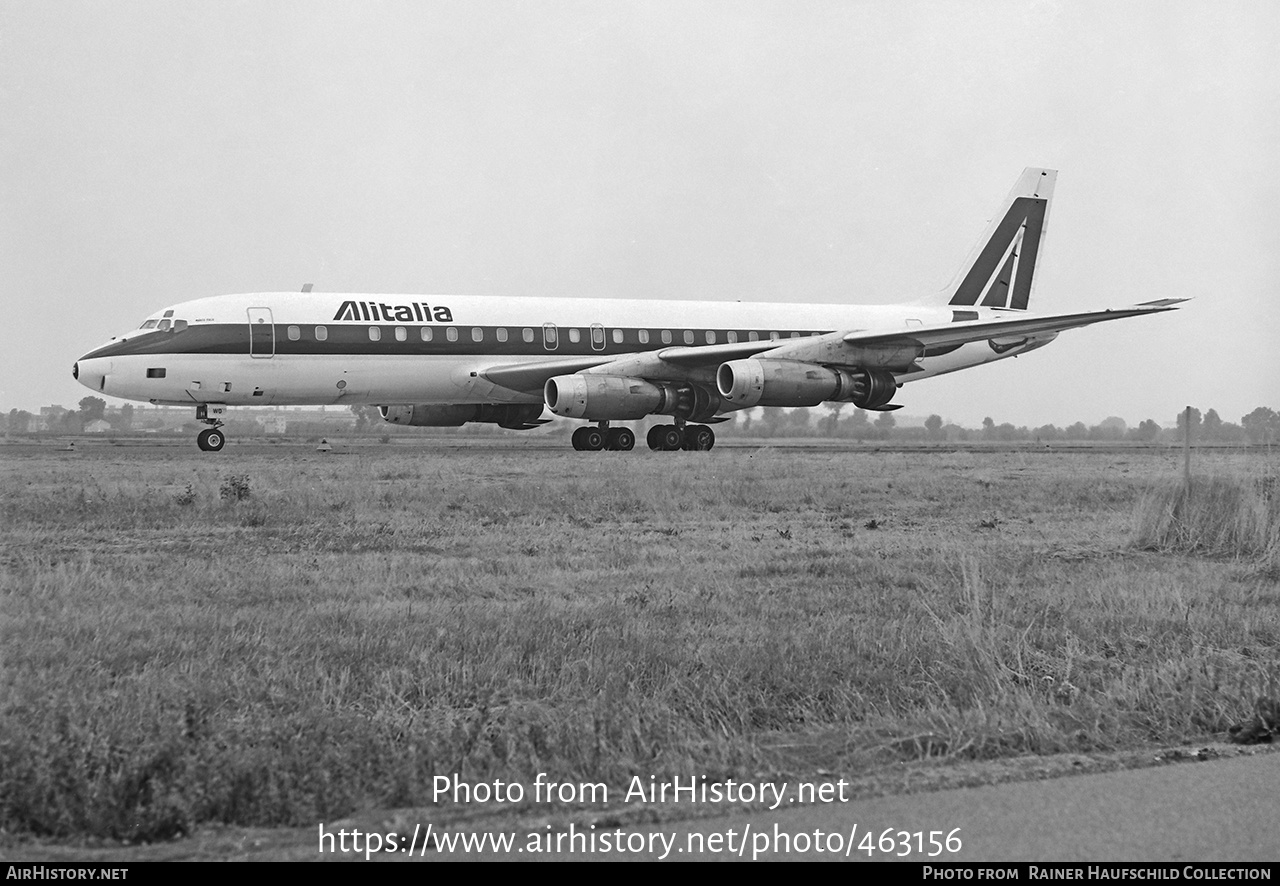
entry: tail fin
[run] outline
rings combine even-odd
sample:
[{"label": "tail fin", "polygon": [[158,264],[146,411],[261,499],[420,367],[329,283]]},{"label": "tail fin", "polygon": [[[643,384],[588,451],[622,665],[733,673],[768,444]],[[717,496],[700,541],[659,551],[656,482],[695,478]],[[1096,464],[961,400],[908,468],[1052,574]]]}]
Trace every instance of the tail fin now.
[{"label": "tail fin", "polygon": [[1042,249],[1050,201],[1057,175],[1057,170],[1026,168],[961,269],[958,285],[947,289],[951,306],[981,306],[1025,310],[1031,298],[1035,266]]}]

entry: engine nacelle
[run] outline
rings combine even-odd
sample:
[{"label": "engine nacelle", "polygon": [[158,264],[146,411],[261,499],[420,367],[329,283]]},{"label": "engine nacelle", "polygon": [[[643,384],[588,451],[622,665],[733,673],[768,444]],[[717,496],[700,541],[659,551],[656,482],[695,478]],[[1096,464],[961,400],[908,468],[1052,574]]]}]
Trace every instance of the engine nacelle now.
[{"label": "engine nacelle", "polygon": [[717,395],[699,386],[684,383],[650,382],[642,379],[588,374],[558,376],[548,380],[543,388],[547,408],[557,415],[596,421],[639,419],[651,414],[666,414],[701,421],[711,418],[720,409],[721,401]]},{"label": "engine nacelle", "polygon": [[425,404],[381,406],[379,410],[384,420],[394,424],[429,427],[457,427],[468,422],[493,423],[508,429],[524,429],[535,425],[542,412],[542,404],[506,404],[502,405],[480,404],[435,405]]},{"label": "engine nacelle", "polygon": [[888,403],[898,387],[892,373],[885,370],[870,370],[858,368],[852,370],[834,369],[807,362],[751,358],[723,363],[717,371],[717,386],[722,397],[732,408],[748,408],[754,406],[814,406],[826,401],[849,401],[861,408],[875,409]]}]

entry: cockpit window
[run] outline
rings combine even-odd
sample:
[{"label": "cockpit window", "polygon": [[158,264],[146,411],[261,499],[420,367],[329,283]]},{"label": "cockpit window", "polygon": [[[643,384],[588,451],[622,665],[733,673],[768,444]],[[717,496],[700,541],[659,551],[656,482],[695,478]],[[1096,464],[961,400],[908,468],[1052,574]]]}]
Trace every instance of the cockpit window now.
[{"label": "cockpit window", "polygon": [[172,321],[167,318],[160,320],[158,328],[161,331],[168,331],[172,325]]},{"label": "cockpit window", "polygon": [[159,321],[155,319],[151,319],[146,321],[141,325],[140,329],[155,329]]},{"label": "cockpit window", "polygon": [[175,320],[172,329],[173,332],[180,332],[187,328],[188,325],[188,321],[182,320]]}]

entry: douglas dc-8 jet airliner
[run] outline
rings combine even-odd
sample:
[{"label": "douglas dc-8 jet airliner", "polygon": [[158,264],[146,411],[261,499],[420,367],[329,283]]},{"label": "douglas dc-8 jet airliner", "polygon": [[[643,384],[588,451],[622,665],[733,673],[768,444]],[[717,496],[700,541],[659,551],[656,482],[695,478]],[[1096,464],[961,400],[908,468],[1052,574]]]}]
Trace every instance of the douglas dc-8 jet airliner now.
[{"label": "douglas dc-8 jet airliner", "polygon": [[133,330],[79,358],[72,375],[95,392],[163,405],[194,405],[197,420],[210,426],[196,438],[201,450],[220,451],[226,439],[221,429],[228,405],[375,404],[387,422],[419,426],[458,426],[469,421],[516,429],[537,427],[544,412],[586,422],[572,436],[575,450],[631,450],[635,433],[614,423],[658,414],[672,419],[649,430],[647,444],[654,450],[710,450],[716,438],[709,425],[726,420],[726,413],[757,406],[808,407],[832,400],[879,412],[899,408],[892,400],[903,384],[1029,352],[1051,342],[1061,331],[1098,322],[1168,311],[1185,299],[1163,299],[1114,310],[1038,316],[1028,311],[1056,176],[1054,169],[1026,169],[950,286],[937,298],[882,306],[603,299],[377,295],[312,293],[252,293],[201,298],[162,309]]}]

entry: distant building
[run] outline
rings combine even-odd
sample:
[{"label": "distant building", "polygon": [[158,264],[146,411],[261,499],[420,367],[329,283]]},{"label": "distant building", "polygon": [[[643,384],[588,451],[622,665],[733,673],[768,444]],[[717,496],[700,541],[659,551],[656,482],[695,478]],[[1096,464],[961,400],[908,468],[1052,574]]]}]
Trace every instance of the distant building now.
[{"label": "distant building", "polygon": [[105,433],[111,430],[111,424],[103,419],[97,419],[87,423],[84,427],[85,433]]}]

